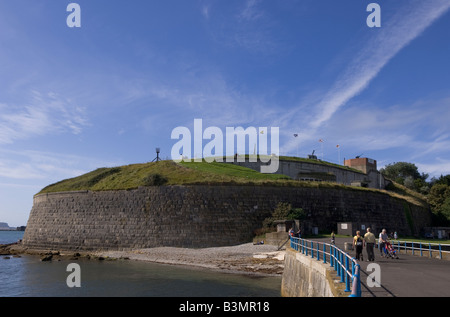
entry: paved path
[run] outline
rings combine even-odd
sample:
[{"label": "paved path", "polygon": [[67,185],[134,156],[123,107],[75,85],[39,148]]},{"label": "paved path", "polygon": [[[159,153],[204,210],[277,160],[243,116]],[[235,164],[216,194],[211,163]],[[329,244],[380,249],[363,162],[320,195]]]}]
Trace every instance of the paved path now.
[{"label": "paved path", "polygon": [[[384,258],[380,256],[380,250],[375,247],[375,262],[360,261],[361,269],[362,297],[450,297],[450,261],[430,258],[425,256],[421,257],[416,255],[399,254],[399,259]],[[381,287],[368,287],[367,283],[368,275],[372,273],[367,271],[367,266],[371,263],[376,263],[380,265],[381,273]],[[353,241],[351,238],[336,238],[336,245],[344,251],[344,243]],[[310,240],[321,241],[329,243],[329,239],[312,239]],[[364,259],[367,260],[367,254],[365,248],[363,251]],[[354,256],[354,251],[349,251],[350,255]]]}]

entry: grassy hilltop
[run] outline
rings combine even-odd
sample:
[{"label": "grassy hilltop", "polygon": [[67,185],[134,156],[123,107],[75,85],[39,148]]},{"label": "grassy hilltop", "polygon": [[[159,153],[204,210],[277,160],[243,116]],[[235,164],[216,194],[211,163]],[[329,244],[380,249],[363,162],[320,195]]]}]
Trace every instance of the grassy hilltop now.
[{"label": "grassy hilltop", "polygon": [[391,190],[381,190],[348,186],[331,182],[320,182],[296,181],[285,175],[277,174],[263,174],[254,170],[233,164],[198,162],[182,162],[176,163],[170,160],[157,162],[137,164],[108,168],[100,168],[80,176],[60,181],[44,188],[37,194],[83,190],[101,191],[112,190],[124,190],[135,189],[141,186],[180,185],[244,185],[305,187],[314,188],[337,188],[351,190],[360,190],[384,193],[394,197],[406,200],[413,204],[425,206],[425,199],[420,195],[409,191],[400,185],[391,186]]},{"label": "grassy hilltop", "polygon": [[210,184],[244,184],[248,183],[263,184],[273,184],[290,182],[294,182],[288,176],[277,174],[263,174],[251,169],[231,164],[198,162],[184,162],[176,163],[172,161],[161,161],[150,163],[134,164],[125,166],[108,168],[100,168],[86,174],[73,178],[64,180],[46,187],[39,193],[58,192],[80,190],[91,190],[95,191],[133,189],[142,186],[167,185]]}]

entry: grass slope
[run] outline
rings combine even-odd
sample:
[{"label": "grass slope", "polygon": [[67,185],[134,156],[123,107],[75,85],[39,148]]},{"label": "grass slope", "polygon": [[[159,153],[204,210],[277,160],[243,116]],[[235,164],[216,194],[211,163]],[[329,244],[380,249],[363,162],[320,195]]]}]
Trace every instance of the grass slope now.
[{"label": "grass slope", "polygon": [[256,171],[243,167],[231,164],[215,163],[189,163],[183,162],[179,163],[175,163],[171,161],[160,161],[160,162],[137,164],[110,168],[101,168],[80,176],[73,178],[64,180],[48,186],[41,190],[39,194],[53,192],[57,192],[81,190],[91,190],[95,191],[108,190],[134,189],[140,186],[147,186],[151,185],[148,180],[149,176],[158,174],[168,181],[164,185],[210,184],[231,183],[237,184],[254,183],[262,184],[267,182],[272,183],[283,182],[291,180],[288,176],[276,174],[262,174]]}]

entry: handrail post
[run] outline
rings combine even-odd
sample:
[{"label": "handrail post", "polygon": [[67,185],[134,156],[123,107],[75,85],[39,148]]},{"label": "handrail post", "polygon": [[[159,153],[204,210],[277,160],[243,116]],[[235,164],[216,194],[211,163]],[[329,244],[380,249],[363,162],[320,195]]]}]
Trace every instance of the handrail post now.
[{"label": "handrail post", "polygon": [[349,258],[350,257],[346,256],[346,262],[345,279],[346,285],[345,292],[349,292],[351,291],[350,286],[349,269]]},{"label": "handrail post", "polygon": [[431,259],[432,257],[432,252],[431,247],[431,243],[429,243],[429,253]]},{"label": "handrail post", "polygon": [[330,266],[333,267],[334,267],[334,253],[333,255],[334,249],[332,245],[330,245]]},{"label": "handrail post", "polygon": [[423,255],[422,244],[420,241],[419,245],[420,249],[420,255],[422,258]]},{"label": "handrail post", "polygon": [[313,241],[311,241],[311,258],[314,258],[314,254]]},{"label": "handrail post", "polygon": [[341,277],[341,281],[339,282],[344,283],[345,281],[345,276],[346,274],[344,264],[344,256],[342,250],[340,253],[340,261]]},{"label": "handrail post", "polygon": [[442,259],[442,254],[441,243],[439,243],[439,251],[440,259]]},{"label": "handrail post", "polygon": [[342,272],[341,267],[341,255],[340,250],[337,250],[337,258],[338,262],[337,267],[337,276],[340,277],[341,277]]},{"label": "handrail post", "polygon": [[335,270],[338,274],[339,277],[338,266],[337,250],[337,249],[338,248],[334,247],[334,260]]},{"label": "handrail post", "polygon": [[360,297],[361,297],[361,292],[362,292],[361,288],[360,271],[360,266],[361,265],[357,264],[357,296]]},{"label": "handrail post", "polygon": [[414,242],[411,242],[412,246],[411,249],[412,247],[412,255],[414,255]]},{"label": "handrail post", "polygon": [[308,256],[308,249],[307,242],[305,239],[305,249],[304,247],[305,252],[305,256]]},{"label": "handrail post", "polygon": [[319,244],[319,242],[317,242],[317,258],[318,262],[320,259]]},{"label": "handrail post", "polygon": [[327,263],[326,258],[326,246],[324,242],[323,247],[323,263],[325,264]]}]

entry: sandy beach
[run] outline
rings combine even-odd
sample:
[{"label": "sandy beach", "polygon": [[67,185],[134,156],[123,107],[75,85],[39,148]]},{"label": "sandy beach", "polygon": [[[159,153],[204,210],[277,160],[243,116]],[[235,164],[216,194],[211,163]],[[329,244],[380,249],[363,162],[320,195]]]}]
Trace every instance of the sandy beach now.
[{"label": "sandy beach", "polygon": [[240,273],[262,275],[281,275],[284,267],[284,251],[277,251],[277,246],[267,245],[255,245],[251,243],[241,245],[224,247],[217,247],[197,249],[191,249],[168,247],[163,247],[133,250],[129,251],[105,251],[92,253],[94,256],[107,258],[135,260],[174,265],[185,265],[223,271],[233,273]]}]

